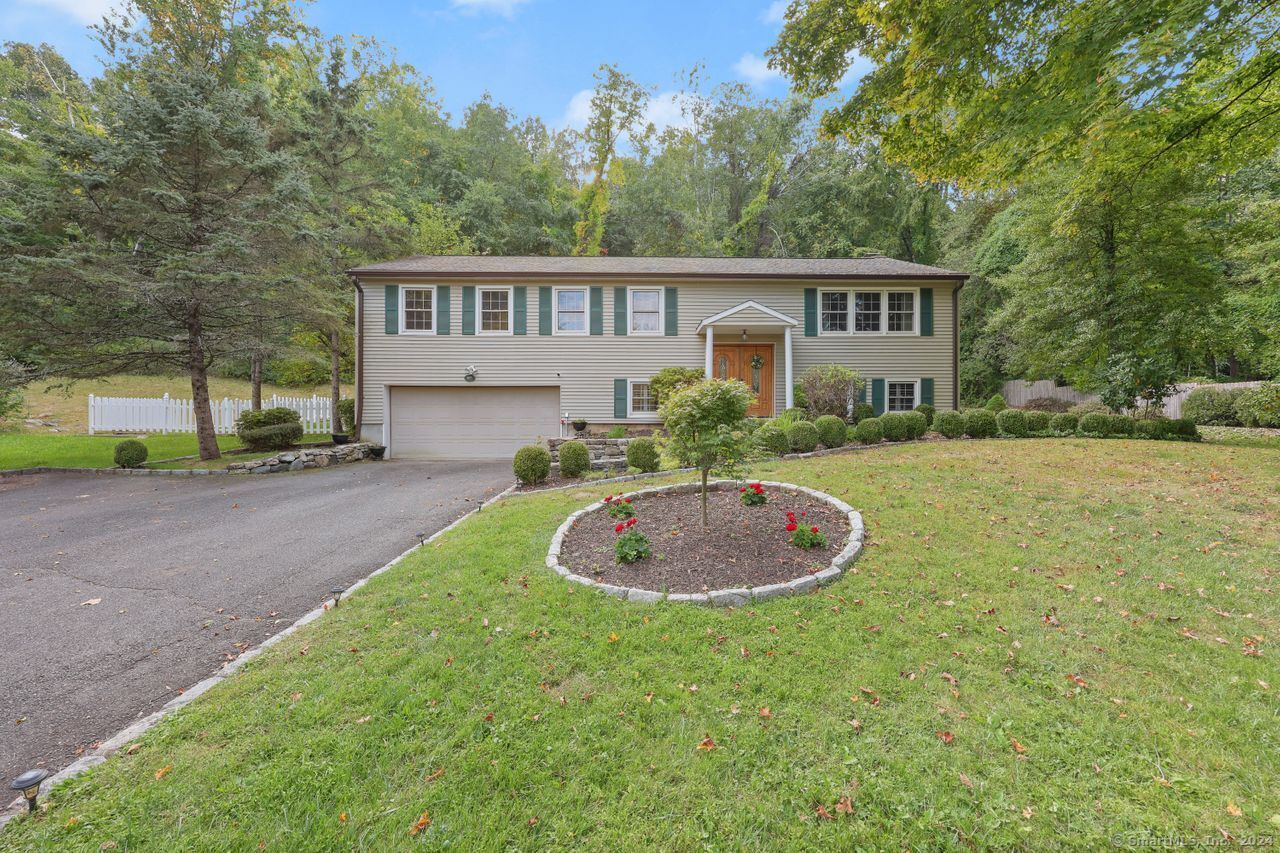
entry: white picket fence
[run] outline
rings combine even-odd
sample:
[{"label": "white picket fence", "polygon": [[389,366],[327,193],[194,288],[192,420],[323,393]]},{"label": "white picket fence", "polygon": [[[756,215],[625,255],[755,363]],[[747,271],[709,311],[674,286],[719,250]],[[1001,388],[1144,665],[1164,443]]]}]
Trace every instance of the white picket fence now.
[{"label": "white picket fence", "polygon": [[[1063,400],[1074,404],[1098,399],[1098,395],[1081,392],[1069,386],[1057,386],[1052,380],[1041,380],[1034,382],[1012,380],[1004,383],[1001,392],[1009,406],[1022,407],[1033,398],[1046,397]],[[1181,417],[1183,403],[1192,391],[1198,388],[1232,389],[1256,387],[1264,383],[1260,381],[1198,385],[1189,383],[1176,385],[1177,390],[1164,401],[1164,414],[1172,419]]]},{"label": "white picket fence", "polygon": [[[90,394],[88,398],[88,428],[90,434],[101,432],[178,433],[194,433],[196,428],[193,400],[172,398],[167,394],[160,398],[103,397]],[[274,395],[262,402],[263,408],[283,407],[298,411],[305,433],[332,433],[331,400],[327,397],[283,397]],[[235,432],[235,421],[241,413],[252,408],[252,400],[225,398],[211,401],[211,410],[216,434],[230,434]]]}]

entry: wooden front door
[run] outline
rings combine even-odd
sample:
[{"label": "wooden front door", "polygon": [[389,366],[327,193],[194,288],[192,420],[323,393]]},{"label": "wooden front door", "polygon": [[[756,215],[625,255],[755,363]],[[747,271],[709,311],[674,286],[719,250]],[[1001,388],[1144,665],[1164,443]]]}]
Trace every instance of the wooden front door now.
[{"label": "wooden front door", "polygon": [[756,401],[748,410],[748,415],[754,417],[772,417],[774,413],[774,375],[773,346],[769,344],[715,344],[713,348],[713,368],[715,377],[721,379],[738,379],[745,383],[756,396]]}]

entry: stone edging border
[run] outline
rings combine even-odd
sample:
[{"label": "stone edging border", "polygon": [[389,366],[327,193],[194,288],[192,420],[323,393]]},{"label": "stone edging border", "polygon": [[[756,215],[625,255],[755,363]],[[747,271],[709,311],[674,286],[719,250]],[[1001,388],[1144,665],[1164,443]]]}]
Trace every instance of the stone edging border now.
[{"label": "stone edging border", "polygon": [[[706,593],[664,593],[601,583],[576,574],[560,564],[559,560],[564,538],[583,515],[604,509],[606,503],[598,501],[570,514],[557,530],[551,541],[546,560],[546,566],[568,581],[592,588],[622,600],[649,603],[664,601],[716,606],[741,606],[750,602],[806,593],[834,582],[860,555],[865,531],[861,514],[842,501],[826,493],[795,484],[767,481],[757,481],[776,489],[801,493],[829,504],[847,515],[851,530],[843,549],[826,569],[786,582],[751,588],[732,588],[713,590]],[[682,483],[638,490],[618,497],[634,497],[662,493],[691,493],[700,490],[699,483]],[[741,482],[733,480],[716,480],[707,484],[716,490],[737,489]]]},{"label": "stone edging border", "polygon": [[[193,701],[236,672],[267,649],[319,618],[330,609],[332,603],[331,598],[305,614],[290,625],[224,665],[212,675],[196,683],[154,712],[136,721],[100,743],[98,747],[50,777],[42,784],[47,792],[58,784],[74,777],[104,762],[113,754],[141,736],[168,716]],[[514,484],[460,517],[369,574],[351,584],[344,592],[348,597],[376,577],[388,571],[414,552],[449,532],[468,519],[511,494],[517,488]],[[15,817],[26,812],[25,799],[20,796],[6,807],[0,809],[0,830]]]},{"label": "stone edging border", "polygon": [[181,476],[218,475],[227,475],[232,473],[225,469],[164,469],[134,468],[128,469],[113,467],[98,468],[74,467],[37,466],[26,468],[0,471],[0,478],[14,476],[48,473],[68,473],[122,475],[134,476],[141,475]]}]

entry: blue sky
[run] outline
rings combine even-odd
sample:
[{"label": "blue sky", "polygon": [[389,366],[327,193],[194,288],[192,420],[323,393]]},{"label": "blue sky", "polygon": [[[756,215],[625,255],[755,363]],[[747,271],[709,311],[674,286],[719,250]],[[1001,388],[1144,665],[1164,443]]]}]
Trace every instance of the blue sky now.
[{"label": "blue sky", "polygon": [[[721,3],[660,0],[403,0],[397,2],[317,0],[305,8],[306,19],[326,33],[372,35],[432,79],[443,103],[457,121],[466,106],[487,92],[520,115],[538,115],[555,127],[579,126],[585,117],[594,70],[602,63],[612,63],[655,91],[649,117],[661,126],[681,121],[674,96],[688,70],[700,64],[712,85],[736,79],[751,84],[761,96],[783,96],[788,88],[785,80],[767,68],[762,57],[780,29],[786,0],[727,0]],[[91,75],[99,69],[98,49],[85,28],[112,6],[112,0],[0,0],[0,39],[49,43],[61,51],[82,74]]]}]

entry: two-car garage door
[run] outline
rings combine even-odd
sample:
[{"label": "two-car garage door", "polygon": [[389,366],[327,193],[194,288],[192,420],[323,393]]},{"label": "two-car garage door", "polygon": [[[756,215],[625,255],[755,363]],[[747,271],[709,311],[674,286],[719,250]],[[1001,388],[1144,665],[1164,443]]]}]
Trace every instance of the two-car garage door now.
[{"label": "two-car garage door", "polygon": [[519,447],[542,438],[560,435],[559,387],[416,387],[400,386],[389,389],[390,456],[398,458],[439,459],[487,459],[510,458]]}]

